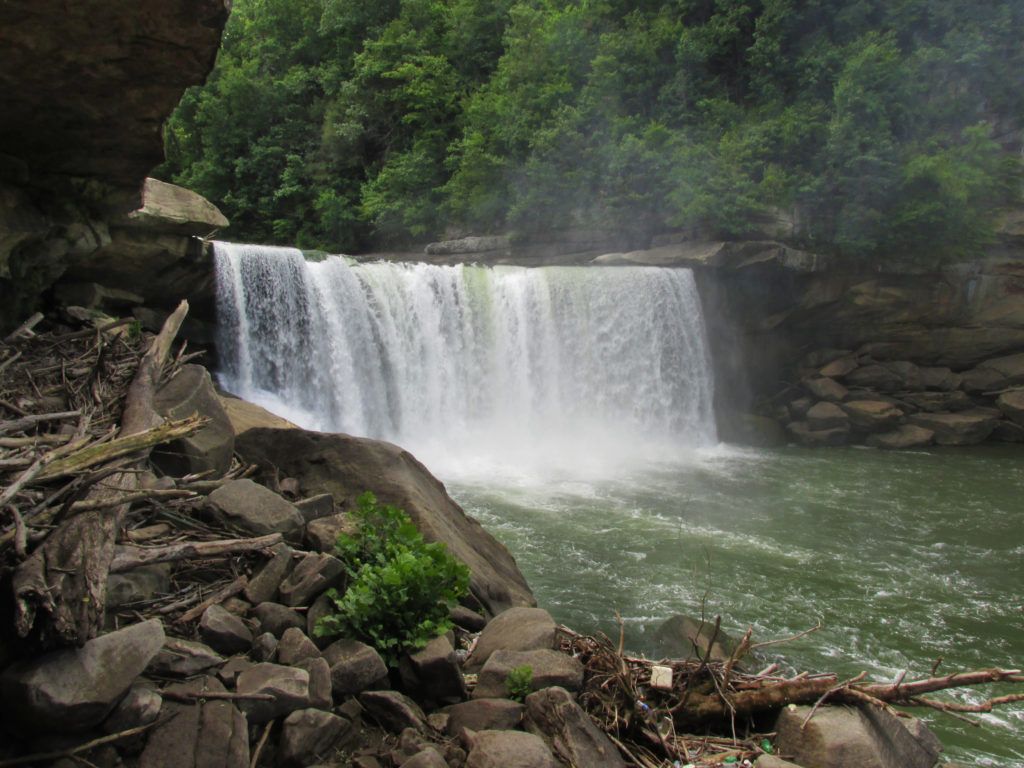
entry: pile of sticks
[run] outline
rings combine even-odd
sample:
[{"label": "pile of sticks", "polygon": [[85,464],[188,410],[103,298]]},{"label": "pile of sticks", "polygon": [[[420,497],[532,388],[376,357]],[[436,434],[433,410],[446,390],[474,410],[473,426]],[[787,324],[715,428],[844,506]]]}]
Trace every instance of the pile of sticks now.
[{"label": "pile of sticks", "polygon": [[[624,632],[616,646],[604,635],[586,636],[560,626],[559,635],[562,650],[579,658],[585,668],[584,689],[579,700],[591,716],[636,765],[651,768],[681,764],[704,765],[751,761],[772,749],[771,734],[759,729],[770,728],[777,711],[788,705],[809,705],[805,724],[824,703],[880,707],[902,717],[892,706],[927,707],[963,718],[964,713],[988,713],[995,707],[1024,701],[1024,694],[1007,694],[970,705],[929,697],[937,691],[998,683],[1024,684],[1024,674],[1019,670],[990,669],[935,676],[907,681],[905,673],[893,683],[868,683],[865,673],[843,681],[835,673],[780,675],[780,665],[774,662],[755,674],[742,671],[739,663],[757,648],[795,639],[753,644],[749,628],[729,660],[712,661],[709,652],[702,656],[693,637],[695,653],[692,658],[654,661],[624,653]],[[652,679],[657,667],[671,669],[670,685],[655,686]],[[715,638],[721,621],[716,618]]]}]

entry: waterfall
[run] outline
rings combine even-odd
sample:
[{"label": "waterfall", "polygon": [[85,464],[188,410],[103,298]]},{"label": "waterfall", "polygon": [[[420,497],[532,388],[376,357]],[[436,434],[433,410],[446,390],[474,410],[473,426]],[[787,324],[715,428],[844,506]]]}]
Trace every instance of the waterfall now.
[{"label": "waterfall", "polygon": [[388,439],[406,447],[431,466],[500,466],[533,462],[537,467],[669,458],[672,453],[712,445],[716,440],[711,403],[713,388],[699,299],[690,270],[637,267],[492,267],[353,262],[337,255],[314,263],[296,249],[220,243],[215,243],[221,385],[242,397],[259,402],[306,427]]}]

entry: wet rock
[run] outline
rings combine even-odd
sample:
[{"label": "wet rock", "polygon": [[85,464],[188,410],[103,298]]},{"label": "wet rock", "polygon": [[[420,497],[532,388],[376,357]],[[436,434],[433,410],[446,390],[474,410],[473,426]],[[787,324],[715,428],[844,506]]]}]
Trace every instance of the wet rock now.
[{"label": "wet rock", "polygon": [[254,640],[251,650],[251,655],[254,660],[258,662],[274,662],[279,645],[279,641],[272,633],[266,632],[260,635]]},{"label": "wet rock", "polygon": [[450,611],[450,618],[455,625],[464,629],[470,632],[479,632],[483,630],[488,621],[480,614],[464,606],[458,605]]},{"label": "wet rock", "polygon": [[993,392],[1024,384],[1024,353],[1020,353],[985,361],[963,375],[961,386],[965,391],[973,393]]},{"label": "wet rock", "polygon": [[892,450],[903,450],[930,445],[934,438],[934,432],[925,428],[911,424],[904,424],[894,431],[878,434],[869,435],[866,440],[867,445],[878,448]]},{"label": "wet rock", "polygon": [[167,638],[162,648],[147,668],[147,673],[159,676],[188,677],[224,663],[225,659],[208,646],[202,643],[175,638]]},{"label": "wet rock", "polygon": [[135,568],[125,573],[109,574],[107,581],[107,610],[151,599],[156,596],[170,593],[170,581],[171,567],[169,562]]},{"label": "wet rock", "polygon": [[325,553],[333,552],[339,535],[343,533],[351,535],[357,532],[357,526],[352,520],[347,513],[341,513],[315,519],[306,525],[306,542],[313,551]]},{"label": "wet rock", "polygon": [[282,765],[300,768],[330,757],[336,746],[351,728],[351,723],[344,718],[318,709],[306,709],[293,712],[286,717],[281,728],[279,757]]},{"label": "wet rock", "polygon": [[468,671],[481,669],[492,653],[498,649],[518,650],[549,649],[553,647],[556,625],[550,614],[545,610],[538,608],[517,607],[507,610],[493,618],[487,625],[479,637],[475,647],[465,666]]},{"label": "wet rock", "polygon": [[959,388],[961,381],[961,376],[952,372],[948,367],[919,367],[920,385],[927,390],[946,391],[953,391]]},{"label": "wet rock", "polygon": [[518,728],[522,720],[525,709],[524,705],[510,699],[494,698],[477,698],[447,707],[444,711],[448,716],[445,730],[452,736],[458,736],[464,728],[473,731],[490,730],[512,730]]},{"label": "wet rock", "polygon": [[1024,426],[1024,389],[1002,393],[997,399],[996,404],[1005,417],[1019,425]]},{"label": "wet rock", "polygon": [[531,687],[533,691],[552,686],[559,686],[575,692],[582,686],[583,668],[578,660],[558,651],[547,649],[530,651],[510,651],[500,650],[493,653],[478,675],[478,683],[472,694],[473,698],[505,698],[509,695],[506,683],[508,676],[513,669],[528,665],[532,670]]},{"label": "wet rock", "polygon": [[434,701],[463,700],[467,694],[460,666],[455,651],[447,637],[441,636],[432,640],[421,650],[402,659],[400,666],[404,688],[411,691],[418,692]]},{"label": "wet rock", "polygon": [[385,729],[393,733],[399,733],[408,728],[412,728],[418,731],[424,730],[426,717],[422,710],[413,700],[398,692],[390,690],[364,691],[359,696],[359,702],[367,713]]},{"label": "wet rock", "polygon": [[808,397],[801,397],[790,402],[787,407],[788,412],[793,420],[800,420],[804,418],[807,412],[815,401]]},{"label": "wet rock", "polygon": [[334,499],[332,495],[328,493],[324,493],[294,502],[295,506],[307,524],[316,520],[334,515],[335,508]]},{"label": "wet rock", "polygon": [[229,655],[247,652],[253,643],[253,635],[243,621],[219,605],[212,605],[204,611],[199,624],[199,633],[202,640],[212,648],[222,654]]},{"label": "wet rock", "polygon": [[[707,658],[711,661],[725,661],[729,659],[736,647],[736,641],[721,629],[715,632],[715,621],[704,621],[699,618],[677,613],[657,627],[652,634],[655,653],[665,658]],[[714,643],[708,658],[708,647],[713,637]]]},{"label": "wet rock", "polygon": [[591,768],[626,768],[616,748],[602,730],[596,726],[567,690],[557,687],[549,687],[531,694],[525,698],[526,713],[525,726],[527,731],[542,737],[556,756],[569,765],[587,766]]},{"label": "wet rock", "polygon": [[234,451],[235,433],[214,389],[210,375],[205,367],[191,364],[182,366],[172,379],[161,386],[154,395],[153,406],[157,413],[165,418],[182,419],[198,414],[210,421],[194,434],[152,449],[153,462],[166,474],[177,477],[200,472],[212,472],[212,477],[222,477],[230,468]]},{"label": "wet rock", "polygon": [[293,627],[285,631],[278,646],[278,658],[280,663],[286,665],[294,665],[306,659],[320,657],[321,653],[314,643],[309,639],[301,629]]},{"label": "wet rock", "polygon": [[465,766],[465,768],[556,768],[557,764],[549,749],[542,739],[536,735],[514,731],[482,731],[473,735]]},{"label": "wet rock", "polygon": [[850,400],[842,404],[842,409],[848,417],[850,425],[857,430],[871,432],[884,432],[891,431],[901,423],[904,414],[900,409],[887,402],[875,400]]},{"label": "wet rock", "polygon": [[151,723],[159,717],[163,701],[159,692],[149,685],[135,684],[121,700],[103,723],[103,730],[109,733],[116,733]]},{"label": "wet rock", "polygon": [[358,641],[350,639],[341,639],[328,646],[322,653],[330,666],[333,691],[335,697],[342,697],[358,693],[380,683],[387,678],[387,667],[376,650]]},{"label": "wet rock", "polygon": [[783,708],[775,725],[777,750],[805,768],[844,768],[855,765],[859,768],[932,768],[938,760],[940,747],[929,732],[915,735],[897,718],[877,708],[821,707],[804,727],[804,721],[810,713],[811,707]]},{"label": "wet rock", "polygon": [[1019,443],[1024,442],[1024,426],[1005,420],[998,421],[989,438],[996,441]]},{"label": "wet rock", "polygon": [[810,428],[807,422],[792,422],[786,426],[787,433],[799,444],[808,447],[838,447],[846,444],[849,436],[849,427],[826,429],[828,430],[814,430]]},{"label": "wet rock", "polygon": [[822,367],[819,371],[820,376],[835,379],[841,379],[856,369],[858,366],[857,358],[851,354],[843,357],[836,359]]},{"label": "wet rock", "polygon": [[[244,715],[230,701],[210,699],[202,703],[188,704],[165,699],[160,713],[165,722],[149,731],[146,745],[138,762],[139,768],[248,768],[249,762],[248,724]],[[171,686],[166,691],[170,695],[201,694],[205,692],[224,692],[224,687],[213,677],[206,677]]]},{"label": "wet rock", "polygon": [[812,378],[804,381],[803,386],[815,399],[833,402],[840,402],[846,398],[848,394],[848,389],[831,378],[819,377],[821,378]]},{"label": "wet rock", "polygon": [[287,606],[307,606],[323,592],[340,584],[344,575],[344,567],[340,560],[330,555],[309,553],[297,563],[291,573],[282,583],[279,589],[281,600]]},{"label": "wet rock", "polygon": [[226,523],[237,526],[256,535],[264,535],[277,532],[282,533],[288,540],[296,542],[301,540],[304,521],[294,506],[277,494],[249,479],[241,479],[229,482],[217,489],[207,497],[208,506]]},{"label": "wet rock", "polygon": [[952,412],[972,409],[975,405],[972,399],[962,391],[957,390],[946,392],[928,392],[906,393],[900,395],[901,401],[915,409],[928,412]]},{"label": "wet rock", "polygon": [[846,376],[845,381],[848,386],[854,386],[885,393],[919,389],[921,384],[921,377],[916,365],[908,362],[886,362],[866,365],[858,368]]},{"label": "wet rock", "polygon": [[309,708],[309,673],[302,669],[267,663],[257,664],[241,673],[237,678],[236,689],[240,695],[271,695],[271,700],[248,699],[240,701],[240,706],[252,723],[262,723],[300,709]]},{"label": "wet rock", "polygon": [[245,597],[254,604],[272,602],[277,598],[280,585],[291,571],[294,565],[291,548],[284,544],[274,546],[274,555],[249,582],[244,591]]},{"label": "wet rock", "polygon": [[974,409],[955,413],[921,413],[910,416],[910,422],[918,426],[931,430],[935,433],[935,442],[940,445],[960,446],[977,444],[984,441],[995,427],[997,420],[990,412]]},{"label": "wet rock", "polygon": [[810,408],[806,415],[806,422],[810,430],[818,431],[839,428],[847,428],[849,421],[846,412],[836,404],[828,402],[819,402]]},{"label": "wet rock", "polygon": [[80,648],[58,650],[13,664],[0,675],[0,705],[5,713],[4,720],[30,732],[46,729],[77,731],[89,729],[104,720],[163,646],[165,637],[161,621],[155,618],[90,640]]},{"label": "wet rock", "polygon": [[320,657],[305,659],[296,663],[296,667],[309,672],[309,692],[310,706],[317,709],[330,710],[333,704],[333,689],[330,666],[326,660]]},{"label": "wet rock", "polygon": [[258,605],[253,609],[253,613],[259,623],[260,632],[268,632],[279,638],[290,628],[304,628],[306,623],[301,614],[294,610],[278,603],[266,602]]}]

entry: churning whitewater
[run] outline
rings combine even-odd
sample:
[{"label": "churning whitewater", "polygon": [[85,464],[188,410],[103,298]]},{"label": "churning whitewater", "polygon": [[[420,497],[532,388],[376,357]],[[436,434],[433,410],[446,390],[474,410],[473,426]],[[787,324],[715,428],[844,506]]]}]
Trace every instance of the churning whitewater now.
[{"label": "churning whitewater", "polygon": [[583,470],[638,460],[675,460],[680,453],[716,442],[712,410],[713,385],[699,300],[691,271],[682,269],[557,267],[535,268],[379,263],[356,264],[340,256],[308,262],[298,249],[215,243],[222,386],[244,398],[260,402],[305,427],[387,439],[406,447],[432,467],[453,473],[513,465]]}]

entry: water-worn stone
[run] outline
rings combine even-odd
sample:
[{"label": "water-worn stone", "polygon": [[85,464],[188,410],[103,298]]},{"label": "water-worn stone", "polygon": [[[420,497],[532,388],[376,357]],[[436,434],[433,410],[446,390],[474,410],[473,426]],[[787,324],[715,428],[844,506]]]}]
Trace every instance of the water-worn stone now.
[{"label": "water-worn stone", "polygon": [[[654,630],[651,637],[655,653],[664,658],[707,658],[711,661],[725,661],[729,659],[736,647],[736,640],[720,629],[716,632],[714,621],[704,621],[699,618],[677,613],[665,621]],[[708,656],[708,646],[713,637],[714,643]]]},{"label": "water-worn stone", "polygon": [[483,630],[488,621],[479,613],[461,605],[456,605],[450,612],[449,617],[455,625],[464,629],[470,632],[479,632]]},{"label": "water-worn stone", "polygon": [[448,763],[438,749],[434,747],[427,747],[402,763],[402,768],[448,768]]},{"label": "water-worn stone", "polygon": [[[212,699],[190,704],[165,699],[161,712],[164,722],[149,731],[146,745],[139,759],[139,768],[248,768],[249,762],[248,724],[246,718],[231,701]],[[168,687],[167,693],[177,697],[212,692],[222,693],[226,691],[217,679],[208,676]]]},{"label": "water-worn stone", "polygon": [[212,472],[212,477],[222,477],[230,468],[234,451],[235,433],[215,391],[209,372],[201,365],[188,364],[181,367],[171,380],[163,384],[154,395],[153,404],[154,410],[163,417],[173,419],[184,419],[196,414],[208,419],[208,423],[193,434],[154,448],[152,452],[153,461],[166,474],[177,477],[200,472]]},{"label": "water-worn stone", "polygon": [[202,643],[176,638],[167,638],[159,653],[153,658],[146,671],[157,676],[188,677],[224,663],[225,659],[208,646]]},{"label": "water-worn stone", "polygon": [[616,748],[607,736],[582,709],[569,692],[559,687],[549,687],[526,696],[525,702],[526,709],[525,726],[526,730],[543,738],[555,755],[568,765],[586,766],[590,768],[625,768],[625,764]]},{"label": "water-worn stone", "polygon": [[914,364],[905,362],[888,362],[865,365],[860,367],[848,374],[845,378],[846,386],[854,386],[885,393],[889,393],[916,389],[920,389],[920,375],[917,368]]},{"label": "water-worn stone", "polygon": [[367,713],[385,729],[393,733],[399,733],[408,728],[412,728],[418,731],[424,730],[426,717],[421,708],[410,698],[396,691],[390,690],[366,691],[359,694],[359,702]]},{"label": "water-worn stone", "polygon": [[847,444],[849,436],[849,428],[845,427],[822,430],[811,430],[807,422],[792,422],[786,426],[786,431],[798,444],[809,447],[836,447]]},{"label": "water-worn stone", "polygon": [[247,584],[244,594],[249,601],[255,604],[274,601],[277,597],[280,585],[291,571],[294,565],[291,548],[284,544],[274,546],[274,555]]},{"label": "water-worn stone", "polygon": [[975,393],[990,392],[1006,389],[1013,386],[1024,385],[1024,352],[985,361],[963,374],[961,386],[965,391]]},{"label": "water-worn stone", "polygon": [[259,604],[253,609],[253,613],[259,623],[260,632],[268,632],[279,638],[290,628],[304,628],[307,623],[299,612],[278,603],[266,602]]},{"label": "water-worn stone", "polygon": [[295,507],[276,493],[248,479],[240,479],[229,482],[212,492],[207,498],[209,508],[225,522],[239,527],[256,535],[264,535],[272,533],[282,533],[287,540],[299,543],[305,522]]},{"label": "water-worn stone", "polygon": [[910,417],[910,422],[918,426],[931,430],[935,433],[934,439],[937,444],[954,446],[973,445],[984,441],[995,427],[997,420],[990,412],[974,409],[955,413],[919,413]]},{"label": "water-worn stone", "polygon": [[452,736],[458,736],[464,728],[473,731],[490,730],[512,730],[518,728],[522,720],[525,709],[524,705],[510,699],[496,698],[477,698],[447,707],[444,711],[448,716],[445,730]]},{"label": "water-worn stone", "polygon": [[250,655],[256,662],[271,662],[275,661],[279,644],[279,640],[270,632],[265,632],[256,637],[252,644]]},{"label": "water-worn stone", "polygon": [[806,420],[809,429],[816,431],[844,428],[848,425],[849,420],[846,412],[835,403],[825,402],[818,402],[807,411]]},{"label": "water-worn stone", "polygon": [[508,610],[494,617],[483,630],[471,655],[464,666],[470,671],[481,669],[492,653],[499,649],[518,650],[549,649],[553,647],[556,627],[554,620],[546,610],[538,608],[519,607]]},{"label": "water-worn stone", "polygon": [[333,689],[330,666],[326,660],[321,657],[305,659],[296,663],[295,666],[308,672],[310,677],[309,686],[309,692],[310,706],[317,709],[330,710],[333,704]]},{"label": "water-worn stone", "polygon": [[338,537],[340,533],[355,534],[357,530],[357,526],[348,514],[343,512],[313,520],[306,525],[306,541],[311,550],[326,553],[333,552]]},{"label": "water-worn stone", "polygon": [[856,369],[858,365],[856,356],[848,355],[832,361],[819,369],[819,374],[823,377],[835,379],[841,379]]},{"label": "water-worn stone", "polygon": [[891,450],[902,450],[926,446],[933,442],[934,434],[932,430],[912,424],[903,424],[894,431],[878,434],[871,434],[866,439],[866,444],[873,447]]},{"label": "water-worn stone", "polygon": [[319,494],[294,502],[295,507],[300,513],[307,524],[316,520],[331,516],[335,513],[335,506],[333,496],[328,493]]},{"label": "water-worn stone", "polygon": [[1024,389],[1002,393],[997,399],[996,403],[1001,412],[1009,419],[1019,425],[1024,425]]},{"label": "water-worn stone", "polygon": [[1024,426],[1007,420],[1002,420],[997,422],[989,438],[994,441],[1020,443],[1024,441]]},{"label": "water-worn stone", "polygon": [[831,378],[821,377],[804,380],[803,386],[815,399],[833,402],[841,402],[848,396],[848,389]]},{"label": "water-worn stone", "polygon": [[63,649],[15,663],[0,675],[0,704],[6,721],[30,732],[54,729],[77,731],[89,729],[103,721],[163,646],[165,638],[161,620],[153,619],[90,640],[80,648]]},{"label": "water-worn stone", "polygon": [[279,590],[281,601],[288,606],[306,606],[327,589],[340,585],[344,575],[344,567],[340,560],[332,556],[318,553],[309,553],[297,563],[291,573],[281,584]]},{"label": "water-worn stone", "polygon": [[961,382],[961,377],[957,374],[953,373],[948,367],[932,367],[919,367],[920,385],[927,390],[944,391],[952,391],[957,389]]},{"label": "water-worn stone", "polygon": [[358,641],[346,638],[334,642],[323,651],[323,656],[330,665],[334,697],[342,697],[358,693],[371,687],[387,678],[387,667],[377,651],[369,646]]},{"label": "water-worn stone", "polygon": [[242,695],[259,694],[269,694],[273,700],[244,699],[240,701],[240,706],[252,723],[262,723],[300,709],[308,708],[310,703],[309,692],[310,677],[308,672],[302,669],[261,662],[242,672],[237,678],[236,687],[237,692]]},{"label": "water-worn stone", "polygon": [[163,701],[159,692],[149,685],[135,684],[121,700],[110,714],[104,721],[102,727],[107,733],[117,733],[154,722],[159,716]]},{"label": "water-worn stone", "polygon": [[149,600],[156,596],[169,593],[171,569],[170,563],[160,563],[136,568],[124,573],[110,574],[107,579],[107,593],[106,608],[111,609],[137,602]]},{"label": "water-worn stone", "polygon": [[972,409],[976,405],[965,392],[958,390],[953,391],[941,391],[904,393],[899,396],[901,401],[915,409],[928,412],[952,412]]},{"label": "water-worn stone", "polygon": [[279,662],[285,665],[295,665],[306,659],[320,657],[321,653],[314,643],[309,639],[301,629],[291,627],[285,631],[281,638],[277,649]]},{"label": "water-worn stone", "polygon": [[583,667],[578,660],[558,651],[547,649],[528,651],[510,651],[500,650],[493,653],[478,675],[478,682],[473,694],[473,698],[506,698],[509,694],[506,684],[508,676],[513,669],[528,665],[532,670],[531,687],[532,691],[551,686],[560,686],[572,691],[577,691],[582,687]]},{"label": "water-worn stone", "polygon": [[242,620],[219,605],[212,605],[204,611],[199,624],[199,633],[202,640],[212,648],[222,654],[229,655],[246,652],[252,645],[254,636]]},{"label": "water-worn stone", "polygon": [[434,701],[463,700],[467,694],[460,666],[454,649],[446,636],[440,636],[432,640],[421,650],[402,659],[400,666],[404,688]]},{"label": "water-worn stone", "polygon": [[482,731],[472,735],[472,742],[467,757],[465,768],[556,768],[557,764],[550,750],[541,738],[533,734],[514,731]]},{"label": "water-worn stone", "polygon": [[848,417],[850,425],[855,429],[868,432],[889,432],[899,425],[904,415],[901,410],[888,402],[876,400],[847,400],[841,407]]},{"label": "water-worn stone", "polygon": [[788,404],[787,409],[790,416],[793,420],[799,420],[803,419],[810,408],[815,402],[812,398],[806,397],[802,397],[793,400]]},{"label": "water-worn stone", "polygon": [[317,709],[304,709],[293,712],[286,717],[282,725],[280,740],[280,764],[297,768],[314,764],[322,759],[329,758],[333,750],[351,728],[351,723],[345,718]]},{"label": "water-worn stone", "polygon": [[864,709],[829,706],[821,707],[804,727],[804,721],[812,710],[809,706],[782,709],[775,726],[777,750],[805,768],[844,768],[855,765],[859,768],[932,768],[937,761],[941,747],[928,731],[919,731],[916,735],[898,718],[874,707]]}]

